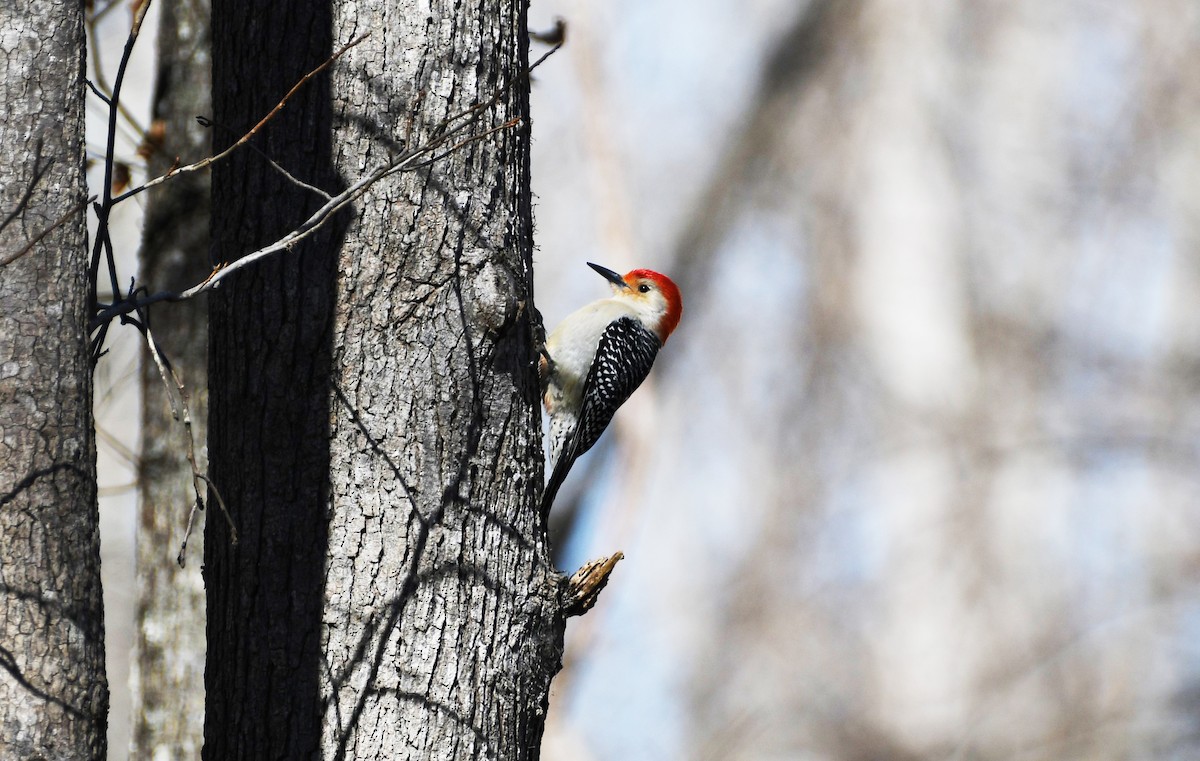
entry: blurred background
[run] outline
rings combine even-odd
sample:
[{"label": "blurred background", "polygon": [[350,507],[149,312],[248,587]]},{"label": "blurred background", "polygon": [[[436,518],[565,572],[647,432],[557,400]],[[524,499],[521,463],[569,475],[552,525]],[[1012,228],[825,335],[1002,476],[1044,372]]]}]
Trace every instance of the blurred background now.
[{"label": "blurred background", "polygon": [[675,277],[685,294],[685,318],[615,432],[567,482],[580,504],[561,566],[621,549],[627,554],[595,611],[571,625],[568,667],[555,686],[551,740],[558,759],[1200,759],[1200,397],[1200,6],[1186,2],[744,0],[740,2],[539,0],[531,9],[531,27],[567,20],[567,45],[539,70],[533,92],[538,304],[549,325],[605,289],[583,262],[659,269]]},{"label": "blurred background", "polygon": [[[554,515],[562,569],[620,549],[627,554],[593,612],[569,625],[565,668],[554,684],[544,756],[549,761],[1022,759],[1200,759],[1200,124],[1200,5],[1182,0],[971,0],[741,0],[537,0],[529,15],[535,31],[566,21],[567,44],[535,72],[533,111],[537,302],[548,326],[607,289],[584,262],[662,270],[682,286],[686,313],[649,380],[620,413],[614,431],[573,470]],[[113,582],[133,537],[133,504],[107,500],[104,542],[111,678],[118,692],[131,582]],[[102,443],[102,483],[121,493],[133,442]],[[101,427],[122,402],[99,392]]]}]

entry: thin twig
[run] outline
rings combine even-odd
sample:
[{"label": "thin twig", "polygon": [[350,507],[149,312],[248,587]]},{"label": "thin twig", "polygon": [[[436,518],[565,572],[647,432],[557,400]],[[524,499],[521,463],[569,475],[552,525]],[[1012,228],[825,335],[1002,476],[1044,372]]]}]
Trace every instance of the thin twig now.
[{"label": "thin twig", "polygon": [[[277,115],[300,89],[349,50],[370,36],[368,32],[344,46],[297,82],[270,112],[234,143],[219,153],[196,162],[170,170],[166,173],[139,186],[122,193],[113,200],[114,204],[119,203],[142,192],[158,185],[177,175],[201,170],[225,158],[252,139],[267,123]],[[207,120],[201,120],[201,124],[212,123]]]},{"label": "thin twig", "polygon": [[255,146],[251,145],[250,147],[261,155],[268,163],[288,180],[299,187],[314,193],[328,201],[333,197],[327,192],[320,188],[305,182],[294,176],[274,160],[261,151]]},{"label": "thin twig", "polygon": [[193,529],[195,518],[198,512],[203,511],[203,505],[198,498],[193,503],[192,507],[189,513],[184,536],[178,553],[176,559],[178,565],[182,568],[186,567],[186,549]]},{"label": "thin twig", "polygon": [[[444,120],[430,131],[434,137],[427,144],[405,152],[388,164],[375,169],[335,196],[323,195],[329,199],[299,226],[272,243],[238,258],[231,263],[218,265],[203,281],[181,292],[166,291],[135,298],[129,298],[96,310],[89,326],[90,330],[158,302],[186,300],[214,289],[228,276],[265,258],[293,247],[316,232],[338,212],[362,196],[379,180],[396,173],[421,169],[459,149],[503,130],[516,127],[523,123],[523,117],[516,117],[489,129],[456,142],[451,141],[475,123],[487,109],[497,104],[511,83],[486,101],[476,103]],[[352,47],[362,42],[369,35],[365,34],[346,45],[299,81],[267,115],[238,141],[220,153],[189,165],[177,168],[115,198],[114,204],[163,182],[177,174],[200,170],[220,160],[248,141],[276,114],[282,109],[297,90]],[[527,69],[526,76],[563,46],[559,43],[549,50]]]},{"label": "thin twig", "polygon": [[[139,140],[145,135],[145,130],[129,110],[121,104],[118,96],[109,85],[104,74],[98,25],[105,15],[115,7],[123,4],[118,0],[114,0],[98,12],[94,13],[87,23],[91,39],[89,46],[92,56],[92,64],[96,77],[96,83],[86,80],[88,85],[110,108],[115,105],[121,115],[133,128]],[[127,47],[140,33],[141,26],[151,0],[141,0],[140,6],[133,9],[134,16],[129,38],[127,38]],[[118,91],[120,86],[121,74],[118,72]]]},{"label": "thin twig", "polygon": [[111,106],[111,99],[99,89],[95,83],[90,79],[85,79],[86,84],[93,94],[100,98],[103,103],[108,106]]},{"label": "thin twig", "polygon": [[[296,177],[280,165],[264,151],[252,142],[246,144],[247,148],[256,153],[290,182],[301,188],[319,195],[327,201],[332,197],[329,193],[320,188],[305,182]],[[234,134],[233,130],[213,119],[205,117],[201,122],[202,125],[215,127],[227,133]],[[168,174],[178,171],[178,163],[177,163]]]},{"label": "thin twig", "polygon": [[144,319],[140,328],[147,341],[147,345],[166,390],[173,419],[182,423],[186,437],[186,457],[192,471],[192,485],[195,496],[181,548],[177,560],[182,568],[185,562],[185,552],[196,512],[204,510],[204,502],[201,493],[201,483],[206,484],[217,499],[220,509],[228,524],[231,534],[231,543],[236,545],[238,540],[236,527],[222,497],[210,479],[201,472],[195,455],[194,436],[190,411],[187,401],[186,388],[174,369],[170,367],[162,350],[154,338]]},{"label": "thin twig", "polygon": [[[115,151],[115,142],[117,127],[117,117],[121,106],[120,95],[130,59],[141,29],[144,18],[151,4],[150,0],[141,0],[134,12],[133,22],[124,47],[113,86],[110,92],[110,110],[106,143],[105,184],[103,191],[103,202],[105,207],[111,206],[112,197],[111,188]],[[101,80],[101,69],[97,60],[97,76]]]},{"label": "thin twig", "polygon": [[527,73],[530,74],[552,55],[562,48],[565,43],[565,39],[556,44],[540,57],[528,68]]},{"label": "thin twig", "polygon": [[442,152],[418,164],[415,164],[407,169],[414,170],[424,168],[436,162],[468,144],[487,137],[498,132],[516,127],[522,123],[522,117],[515,117],[504,123],[489,129],[482,133],[470,137],[454,145]]},{"label": "thin twig", "polygon": [[[112,290],[115,294],[119,289],[115,255],[108,223],[112,207],[112,185],[115,162],[115,144],[118,120],[121,106],[120,95],[129,62],[146,14],[150,6],[150,0],[141,0],[134,10],[133,21],[122,54],[113,86],[110,92],[109,110],[104,165],[104,181],[101,200],[95,207],[97,218],[97,232],[89,268],[89,311],[95,312],[99,308],[96,293],[99,283],[99,267],[102,256],[106,261]],[[103,86],[102,72],[97,60],[97,77]],[[93,349],[93,357],[98,359],[100,352],[100,344]]]},{"label": "thin twig", "polygon": [[[364,176],[341,193],[331,198],[300,225],[274,242],[241,257],[231,263],[218,266],[205,280],[181,292],[161,292],[137,299],[121,301],[98,312],[91,322],[90,329],[94,329],[101,324],[158,302],[186,300],[216,288],[226,277],[264,258],[284,250],[288,250],[317,231],[339,211],[355,201],[369,190],[372,185],[384,177],[403,171],[412,171],[423,165],[415,162],[436,149],[474,122],[469,121],[443,134],[443,138],[408,152],[392,163],[381,167]],[[484,138],[500,130],[514,127],[521,123],[519,116],[500,126],[470,137],[456,144],[456,149]]]},{"label": "thin twig", "polygon": [[[238,541],[236,529],[226,504],[220,492],[213,481],[207,476],[201,473],[193,474],[203,481],[216,499],[221,512],[225,517],[231,533],[231,544],[236,545]],[[190,512],[184,536],[178,556],[177,561],[180,567],[185,567],[185,558],[186,550],[197,512],[204,510],[204,505],[200,498],[197,489],[197,497]]]}]

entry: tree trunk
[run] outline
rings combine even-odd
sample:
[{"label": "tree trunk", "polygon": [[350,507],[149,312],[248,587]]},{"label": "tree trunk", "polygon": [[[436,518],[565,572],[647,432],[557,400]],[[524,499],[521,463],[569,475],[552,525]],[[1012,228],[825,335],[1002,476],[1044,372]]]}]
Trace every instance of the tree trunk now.
[{"label": "tree trunk", "polygon": [[0,6],[0,81],[4,89],[5,116],[0,121],[0,224],[0,355],[0,758],[98,759],[104,756],[108,699],[104,662],[91,371],[86,330],[88,309],[84,166],[84,36],[82,3],[34,1]]},{"label": "tree trunk", "polygon": [[[327,522],[330,350],[336,254],[346,224],[341,220],[291,250],[231,279],[210,297],[209,436],[210,474],[225,498],[240,537],[236,546],[224,521],[206,522],[204,567],[208,620],[204,757],[209,759],[314,758],[319,747],[320,618]],[[276,3],[266,24],[258,7],[235,0],[218,0],[213,5],[213,102],[215,122],[237,134],[251,128],[304,74],[329,56],[331,27],[327,3]],[[286,179],[257,152],[242,150],[214,168],[212,234],[214,258],[228,259],[278,237],[315,210],[320,199]],[[328,77],[322,77],[302,89],[253,144],[298,177],[329,189],[337,180],[330,164],[331,130]],[[218,126],[213,146],[221,150],[235,138]]]},{"label": "tree trunk", "polygon": [[[204,707],[203,675],[205,654],[204,591],[200,574],[202,517],[190,537],[185,569],[175,563],[192,501],[191,470],[185,457],[186,433],[172,415],[164,386],[154,362],[147,360],[141,366],[143,438],[139,478],[140,499],[137,550],[138,613],[135,652],[133,757],[143,759],[166,757],[197,758],[202,742]],[[152,177],[166,172],[178,157],[186,164],[207,154],[212,139],[194,117],[211,114],[209,0],[182,0],[161,5],[158,38],[159,63],[154,105],[155,124],[163,127],[162,142],[148,160]],[[154,289],[180,289],[203,279],[211,268],[209,253],[210,175],[202,172],[181,175],[149,194],[143,228],[140,277]],[[207,309],[199,299],[155,307],[151,329],[187,387],[197,455],[203,469],[207,411]]]},{"label": "tree trunk", "polygon": [[[222,521],[209,521],[206,554],[209,618],[208,708],[204,755],[214,759],[277,757],[432,758],[537,758],[550,678],[560,665],[563,625],[559,578],[549,563],[537,499],[541,490],[540,415],[531,341],[531,226],[527,129],[505,129],[452,153],[429,168],[383,181],[334,226],[289,253],[230,280],[211,300],[211,471],[238,524],[237,546]],[[214,5],[215,119],[239,132],[256,122],[307,71],[364,30],[372,35],[298,95],[266,129],[259,147],[299,179],[335,191],[406,146],[419,145],[445,117],[500,95],[478,132],[527,114],[525,5],[497,0],[480,5],[337,2],[331,13],[303,2],[277,7],[269,25],[241,1],[219,0]],[[274,238],[306,217],[322,200],[289,181],[257,155],[245,151],[215,173],[213,234],[217,253],[228,257]]]},{"label": "tree trunk", "polygon": [[542,483],[541,419],[530,322],[532,299],[526,4],[497,1],[475,4],[435,2],[427,18],[416,3],[342,3],[334,39],[346,41],[365,28],[374,32],[333,75],[340,170],[349,178],[377,164],[381,143],[420,145],[445,118],[498,96],[498,104],[476,132],[520,116],[525,126],[463,147],[425,171],[403,175],[364,198],[341,256],[335,316],[330,535],[323,617],[323,750],[329,756],[363,758],[537,758],[550,678],[560,665],[563,621],[538,506]]}]

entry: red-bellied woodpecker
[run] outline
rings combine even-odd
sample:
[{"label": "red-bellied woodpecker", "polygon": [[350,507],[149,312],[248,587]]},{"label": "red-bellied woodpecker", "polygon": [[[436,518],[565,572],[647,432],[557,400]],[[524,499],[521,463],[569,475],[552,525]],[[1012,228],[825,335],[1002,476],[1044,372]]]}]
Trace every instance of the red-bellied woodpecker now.
[{"label": "red-bellied woodpecker", "polygon": [[668,277],[648,269],[637,269],[623,275],[589,262],[589,266],[610,281],[615,294],[585,306],[567,317],[547,338],[539,367],[543,390],[543,401],[551,420],[551,460],[554,465],[542,499],[543,514],[549,511],[557,492],[575,460],[595,444],[617,410],[646,378],[657,354],[680,320],[682,305],[679,289]]}]

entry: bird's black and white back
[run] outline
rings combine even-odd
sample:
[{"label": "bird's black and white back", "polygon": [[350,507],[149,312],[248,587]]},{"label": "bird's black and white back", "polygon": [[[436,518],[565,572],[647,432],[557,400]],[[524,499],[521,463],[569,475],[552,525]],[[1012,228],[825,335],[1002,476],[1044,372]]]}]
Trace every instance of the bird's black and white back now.
[{"label": "bird's black and white back", "polygon": [[543,511],[548,510],[575,460],[593,446],[611,421],[615,413],[646,378],[662,345],[657,335],[635,318],[623,317],[608,324],[601,336],[583,387],[582,402],[577,415],[554,417],[551,424],[551,453],[553,470],[543,495]]}]

